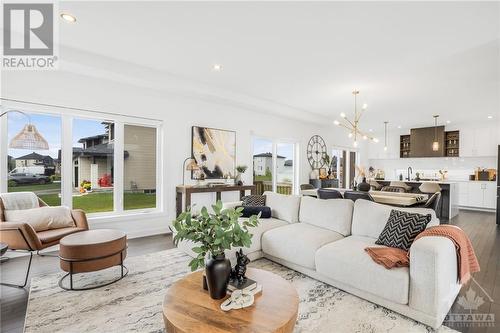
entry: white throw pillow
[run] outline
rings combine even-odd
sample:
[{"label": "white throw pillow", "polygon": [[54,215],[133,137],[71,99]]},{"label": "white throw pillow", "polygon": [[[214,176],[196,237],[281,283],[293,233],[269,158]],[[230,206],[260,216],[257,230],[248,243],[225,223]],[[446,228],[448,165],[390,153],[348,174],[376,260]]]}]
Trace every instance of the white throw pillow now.
[{"label": "white throw pillow", "polygon": [[61,206],[53,207],[46,206],[42,207],[22,210],[5,210],[5,217],[7,222],[22,222],[30,224],[37,232],[67,227],[75,227],[75,224],[71,215],[71,211],[67,207]]}]

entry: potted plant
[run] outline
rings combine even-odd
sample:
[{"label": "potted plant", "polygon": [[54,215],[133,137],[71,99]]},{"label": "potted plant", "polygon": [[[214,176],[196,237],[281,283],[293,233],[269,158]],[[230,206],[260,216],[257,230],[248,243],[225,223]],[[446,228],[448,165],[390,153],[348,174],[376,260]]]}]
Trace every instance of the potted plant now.
[{"label": "potted plant", "polygon": [[241,180],[241,175],[245,173],[248,167],[245,165],[240,165],[236,167],[236,169],[237,173],[235,179],[235,184],[237,185],[241,185],[243,184]]},{"label": "potted plant", "polygon": [[225,258],[225,250],[229,250],[233,247],[248,247],[252,244],[250,229],[258,225],[260,215],[254,215],[240,223],[238,219],[242,216],[243,207],[226,209],[222,209],[222,203],[220,200],[214,205],[212,205],[213,213],[209,213],[207,208],[203,207],[199,215],[195,216],[189,211],[181,213],[177,219],[173,222],[173,227],[177,233],[174,238],[174,243],[177,245],[179,241],[188,240],[194,242],[196,246],[191,249],[198,255],[190,261],[189,265],[192,271],[205,267],[205,271],[207,283],[210,295],[214,299],[220,299],[225,297],[229,280],[231,269],[231,265],[229,260]]}]

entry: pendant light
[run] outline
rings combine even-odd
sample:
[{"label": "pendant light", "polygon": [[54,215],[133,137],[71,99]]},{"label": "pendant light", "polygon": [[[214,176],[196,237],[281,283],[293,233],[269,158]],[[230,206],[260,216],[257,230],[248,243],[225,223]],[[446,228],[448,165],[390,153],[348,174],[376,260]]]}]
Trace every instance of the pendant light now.
[{"label": "pendant light", "polygon": [[1,117],[10,112],[16,112],[22,114],[28,118],[28,122],[19,133],[12,138],[9,144],[9,148],[19,149],[34,150],[49,150],[49,146],[46,140],[38,131],[35,125],[31,123],[31,119],[29,115],[21,111],[17,110],[8,110],[0,114],[0,118]]},{"label": "pendant light", "polygon": [[385,121],[384,124],[384,138],[385,142],[384,147],[384,151],[387,151],[388,150],[387,143],[387,129],[388,121]]},{"label": "pendant light", "polygon": [[435,151],[439,151],[439,144],[437,136],[437,122],[439,115],[434,115],[435,128],[435,132],[434,141],[432,145],[432,150]]}]

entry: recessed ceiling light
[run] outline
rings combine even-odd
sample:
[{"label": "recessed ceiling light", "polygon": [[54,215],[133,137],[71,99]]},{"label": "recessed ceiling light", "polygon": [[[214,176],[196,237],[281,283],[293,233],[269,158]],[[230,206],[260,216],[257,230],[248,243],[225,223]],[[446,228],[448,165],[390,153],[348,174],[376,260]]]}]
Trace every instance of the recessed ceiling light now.
[{"label": "recessed ceiling light", "polygon": [[373,132],[373,129],[369,129],[369,132]]},{"label": "recessed ceiling light", "polygon": [[452,122],[449,120],[447,120],[446,123],[449,124]]},{"label": "recessed ceiling light", "polygon": [[215,64],[212,66],[212,70],[214,71],[218,71],[217,72],[222,70],[222,65],[220,64]]},{"label": "recessed ceiling light", "polygon": [[493,117],[494,116],[490,115],[486,118],[491,119],[493,119]]},{"label": "recessed ceiling light", "polygon": [[398,125],[397,128],[400,129],[402,128],[401,125]]},{"label": "recessed ceiling light", "polygon": [[76,22],[76,17],[68,13],[61,13],[60,15],[62,19],[63,19],[68,22],[72,23]]}]

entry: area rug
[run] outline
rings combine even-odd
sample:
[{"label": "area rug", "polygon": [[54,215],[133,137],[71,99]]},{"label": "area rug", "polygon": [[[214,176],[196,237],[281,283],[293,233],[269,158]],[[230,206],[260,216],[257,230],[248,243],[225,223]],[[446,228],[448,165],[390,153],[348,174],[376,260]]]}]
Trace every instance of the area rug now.
[{"label": "area rug", "polygon": [[[57,283],[62,274],[53,274],[32,279],[25,325],[25,333],[58,332],[70,333],[93,332],[164,332],[162,313],[162,304],[165,293],[171,284],[189,272],[187,264],[190,258],[180,251],[174,249],[141,256],[127,258],[125,262],[130,272],[123,280],[103,288],[86,291],[63,291]],[[386,309],[265,259],[260,259],[249,265],[267,270],[279,275],[288,281],[297,289],[300,299],[299,314],[294,333],[349,332],[434,332],[431,328]],[[79,286],[88,285],[96,278],[107,279],[117,272],[110,269],[84,278],[78,277]],[[456,332],[443,325],[437,332]]]}]

